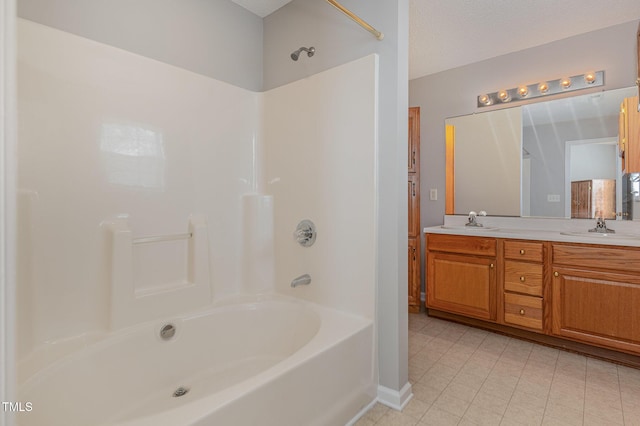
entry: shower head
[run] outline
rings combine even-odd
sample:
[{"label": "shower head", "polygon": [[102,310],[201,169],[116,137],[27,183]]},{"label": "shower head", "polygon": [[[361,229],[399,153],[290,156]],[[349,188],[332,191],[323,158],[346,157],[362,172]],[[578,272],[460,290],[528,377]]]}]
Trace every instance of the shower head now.
[{"label": "shower head", "polygon": [[290,54],[292,60],[297,61],[299,58],[300,53],[303,51],[307,52],[308,57],[312,57],[313,56],[315,52],[315,48],[313,47],[306,48],[304,47],[300,47],[299,49]]}]

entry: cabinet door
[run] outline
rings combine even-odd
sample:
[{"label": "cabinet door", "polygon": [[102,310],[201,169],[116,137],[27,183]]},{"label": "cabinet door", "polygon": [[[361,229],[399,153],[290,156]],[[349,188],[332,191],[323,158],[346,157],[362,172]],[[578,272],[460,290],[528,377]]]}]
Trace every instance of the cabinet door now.
[{"label": "cabinet door", "polygon": [[487,320],[496,320],[496,277],[495,258],[489,258],[433,252],[429,252],[427,262],[427,307]]},{"label": "cabinet door", "polygon": [[419,170],[419,163],[420,133],[420,107],[409,107],[408,128],[408,173],[417,173]]},{"label": "cabinet door", "polygon": [[408,303],[410,312],[419,312],[420,306],[420,240],[417,238],[408,238]]},{"label": "cabinet door", "polygon": [[587,269],[572,269],[554,268],[552,284],[552,331],[555,335],[633,353],[640,354],[640,276],[614,273],[591,271]]},{"label": "cabinet door", "polygon": [[420,236],[420,208],[419,210],[420,202],[419,177],[415,175],[409,175],[408,178],[408,238],[416,238]]}]

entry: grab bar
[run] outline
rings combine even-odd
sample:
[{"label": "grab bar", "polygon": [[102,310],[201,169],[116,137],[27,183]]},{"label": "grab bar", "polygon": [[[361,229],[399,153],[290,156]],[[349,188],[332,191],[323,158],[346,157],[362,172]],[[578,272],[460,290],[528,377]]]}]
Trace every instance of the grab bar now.
[{"label": "grab bar", "polygon": [[179,240],[188,239],[192,238],[193,233],[187,233],[183,234],[178,234],[158,236],[143,237],[141,238],[133,239],[132,244],[143,244],[159,242]]}]

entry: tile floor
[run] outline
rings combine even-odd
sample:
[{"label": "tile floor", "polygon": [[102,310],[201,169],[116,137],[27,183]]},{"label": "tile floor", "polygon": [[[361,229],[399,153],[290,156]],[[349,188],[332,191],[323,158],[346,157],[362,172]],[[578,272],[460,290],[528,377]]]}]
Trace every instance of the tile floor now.
[{"label": "tile floor", "polygon": [[378,403],[357,422],[356,426],[415,425],[591,425],[604,426],[615,425],[640,426],[640,370],[632,369],[473,328],[428,317],[423,313],[409,315],[409,376],[414,396],[401,413]]}]

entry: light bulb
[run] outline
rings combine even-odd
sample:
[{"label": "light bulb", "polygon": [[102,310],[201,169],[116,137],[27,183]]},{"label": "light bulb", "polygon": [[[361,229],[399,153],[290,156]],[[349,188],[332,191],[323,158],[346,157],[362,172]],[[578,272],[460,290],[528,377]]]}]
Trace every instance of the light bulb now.
[{"label": "light bulb", "polygon": [[544,82],[543,82],[538,85],[538,91],[542,94],[544,94],[548,92],[549,91],[549,87],[548,83]]},{"label": "light bulb", "polygon": [[560,79],[560,85],[562,88],[563,89],[568,89],[571,85],[571,79],[567,77]]},{"label": "light bulb", "polygon": [[509,95],[508,91],[503,89],[503,90],[498,91],[497,96],[500,100],[502,102],[507,102],[511,100]]},{"label": "light bulb", "polygon": [[592,84],[595,82],[596,78],[596,74],[593,72],[589,72],[584,75],[584,80],[586,84]]},{"label": "light bulb", "polygon": [[528,87],[524,85],[518,87],[518,92],[519,96],[523,98],[527,96],[529,92],[528,89]]},{"label": "light bulb", "polygon": [[479,103],[483,104],[484,105],[490,105],[491,103],[491,99],[489,95],[485,94],[481,95],[478,98]]}]

